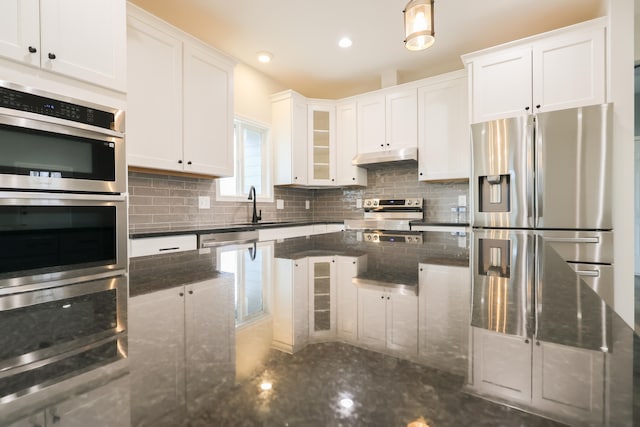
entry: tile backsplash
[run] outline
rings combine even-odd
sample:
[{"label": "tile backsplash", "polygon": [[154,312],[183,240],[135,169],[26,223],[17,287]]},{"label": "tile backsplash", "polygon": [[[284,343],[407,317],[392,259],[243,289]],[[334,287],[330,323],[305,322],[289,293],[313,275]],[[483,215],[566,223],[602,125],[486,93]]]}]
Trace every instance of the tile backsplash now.
[{"label": "tile backsplash", "polygon": [[[275,187],[274,198],[284,200],[284,210],[277,210],[275,201],[271,203],[258,202],[257,207],[262,210],[262,221],[342,220],[362,217],[362,208],[356,208],[356,200],[368,198],[388,198],[421,197],[425,199],[425,221],[450,221],[452,207],[458,206],[458,195],[468,196],[468,182],[426,183],[417,181],[417,165],[383,165],[368,171],[368,186],[364,188],[307,189],[286,187]],[[129,232],[161,231],[199,228],[251,221],[251,202],[216,202],[216,180],[166,175],[160,175],[138,172],[129,172]],[[208,196],[211,201],[211,209],[198,209],[198,196]],[[305,201],[310,201],[310,209],[305,209]]]}]

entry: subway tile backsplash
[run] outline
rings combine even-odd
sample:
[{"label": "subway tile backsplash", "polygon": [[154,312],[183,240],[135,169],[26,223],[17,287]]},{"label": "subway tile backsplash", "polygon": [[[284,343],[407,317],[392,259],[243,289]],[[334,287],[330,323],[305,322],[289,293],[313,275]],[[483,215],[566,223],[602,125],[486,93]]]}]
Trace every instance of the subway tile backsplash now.
[{"label": "subway tile backsplash", "polygon": [[[368,171],[368,188],[309,189],[285,187],[275,187],[273,203],[258,202],[257,207],[262,210],[262,221],[304,221],[313,220],[326,221],[362,218],[362,208],[356,208],[356,200],[368,198],[388,198],[421,197],[425,199],[425,221],[450,221],[452,207],[458,207],[458,195],[468,196],[468,182],[434,183],[417,182],[417,165],[382,165]],[[134,172],[129,172],[129,232],[161,231],[200,228],[247,222],[251,220],[251,202],[216,202],[216,180]],[[211,201],[211,209],[198,209],[198,196],[208,196]],[[276,210],[276,199],[284,199],[284,210]],[[305,201],[310,201],[310,209],[305,209]]]}]

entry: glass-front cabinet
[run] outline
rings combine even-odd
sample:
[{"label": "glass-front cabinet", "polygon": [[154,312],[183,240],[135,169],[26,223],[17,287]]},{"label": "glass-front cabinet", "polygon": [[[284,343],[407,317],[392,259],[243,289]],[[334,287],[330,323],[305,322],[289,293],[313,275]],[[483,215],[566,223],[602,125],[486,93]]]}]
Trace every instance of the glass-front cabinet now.
[{"label": "glass-front cabinet", "polygon": [[309,185],[336,185],[335,150],[335,105],[319,103],[317,104],[309,104],[308,108],[309,154]]},{"label": "glass-front cabinet", "polygon": [[309,279],[310,289],[309,296],[310,300],[309,321],[309,327],[311,338],[317,338],[328,335],[333,336],[335,333],[336,313],[335,304],[335,261],[334,257],[311,257],[309,263]]}]

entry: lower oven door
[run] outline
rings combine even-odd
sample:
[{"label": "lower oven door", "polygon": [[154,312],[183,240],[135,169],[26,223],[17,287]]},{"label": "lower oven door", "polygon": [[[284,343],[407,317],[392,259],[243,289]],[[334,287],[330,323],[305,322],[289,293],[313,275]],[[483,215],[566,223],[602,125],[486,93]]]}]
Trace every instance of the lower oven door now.
[{"label": "lower oven door", "polygon": [[0,192],[0,295],[15,292],[12,288],[30,285],[33,289],[40,288],[45,284],[49,287],[92,278],[125,274],[127,260],[126,197],[122,195],[88,195],[53,193],[6,192]]},{"label": "lower oven door", "polygon": [[[126,327],[127,293],[127,275],[113,277],[68,285],[0,296],[0,383],[14,370],[33,363],[71,352],[75,352],[79,349],[125,333]],[[120,351],[126,353],[126,341]]]}]

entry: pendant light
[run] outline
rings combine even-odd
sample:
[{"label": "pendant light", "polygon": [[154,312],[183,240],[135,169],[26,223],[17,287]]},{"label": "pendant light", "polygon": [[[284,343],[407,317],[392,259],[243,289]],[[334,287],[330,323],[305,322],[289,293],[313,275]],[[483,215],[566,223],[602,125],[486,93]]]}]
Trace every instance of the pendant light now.
[{"label": "pendant light", "polygon": [[404,9],[405,38],[404,42],[407,49],[413,51],[423,50],[431,46],[435,42],[434,23],[434,0],[410,0]]}]

